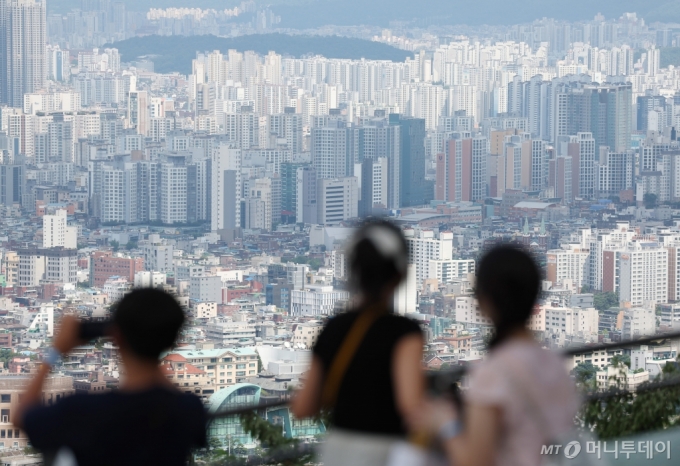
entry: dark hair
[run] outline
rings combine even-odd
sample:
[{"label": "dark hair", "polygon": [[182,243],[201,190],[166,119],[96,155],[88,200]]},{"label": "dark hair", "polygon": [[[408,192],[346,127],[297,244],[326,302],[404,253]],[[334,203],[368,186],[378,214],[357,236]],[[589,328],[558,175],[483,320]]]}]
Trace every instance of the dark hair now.
[{"label": "dark hair", "polygon": [[372,220],[363,224],[355,234],[349,256],[350,285],[354,291],[362,293],[370,299],[378,299],[387,285],[400,282],[405,278],[408,259],[408,249],[406,241],[401,230],[391,223],[384,220]]},{"label": "dark hair", "polygon": [[184,313],[175,298],[167,293],[156,289],[145,288],[135,290],[125,295],[116,306],[112,318],[112,323],[120,332],[123,339],[133,353],[140,358],[158,360],[162,352],[173,346],[185,319]]},{"label": "dark hair", "polygon": [[512,330],[525,326],[531,316],[533,308],[540,290],[540,273],[536,264],[530,255],[519,247],[508,245],[502,245],[494,248],[484,255],[480,262],[477,272],[476,291],[477,298],[483,298],[487,300],[493,305],[495,313],[492,317],[496,332],[489,345],[491,349],[506,339]]}]

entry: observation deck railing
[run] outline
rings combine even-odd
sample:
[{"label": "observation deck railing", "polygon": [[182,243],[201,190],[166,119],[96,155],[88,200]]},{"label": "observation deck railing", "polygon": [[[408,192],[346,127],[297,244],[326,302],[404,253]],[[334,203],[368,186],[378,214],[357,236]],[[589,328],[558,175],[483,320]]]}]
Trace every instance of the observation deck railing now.
[{"label": "observation deck railing", "polygon": [[[601,458],[596,459],[604,464],[617,464],[653,466],[662,464],[668,465],[680,462],[680,427],[672,427],[667,429],[600,441],[599,445]],[[253,457],[222,463],[227,466],[241,464],[256,465],[293,464],[295,458],[313,453],[316,445],[312,443],[301,443],[294,446],[268,452],[268,454],[257,458]],[[565,349],[560,353],[565,357],[569,357],[594,352],[639,346],[671,339],[680,339],[680,331],[643,337],[624,341],[594,344]],[[612,387],[606,391],[594,391],[584,394],[583,399],[584,403],[597,401],[605,403],[618,397],[635,396],[648,392],[680,387],[680,375],[666,380],[648,383],[632,391]],[[427,375],[430,387],[439,392],[445,392],[458,384],[467,371],[467,367],[459,366],[443,371],[429,371]],[[288,406],[289,400],[269,400],[256,405],[235,408],[211,414],[211,418],[239,415],[254,411],[261,412],[271,409]],[[650,445],[653,449],[662,445],[670,450],[670,456],[666,451],[660,452],[653,450],[651,457],[641,455],[637,447]],[[629,451],[621,451],[624,441],[629,448],[633,444],[637,455],[631,455]],[[675,413],[680,420],[680,412]],[[616,454],[614,450],[614,441],[616,445]],[[588,446],[583,446],[584,451]]]}]

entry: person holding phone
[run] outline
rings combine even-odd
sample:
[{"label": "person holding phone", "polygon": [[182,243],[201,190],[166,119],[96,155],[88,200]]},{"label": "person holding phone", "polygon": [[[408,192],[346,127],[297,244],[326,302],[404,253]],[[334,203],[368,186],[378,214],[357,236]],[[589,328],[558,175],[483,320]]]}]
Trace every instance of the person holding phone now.
[{"label": "person holding phone", "polygon": [[64,398],[50,406],[42,406],[42,392],[45,381],[60,356],[85,343],[92,334],[93,326],[85,326],[73,317],[67,316],[62,320],[60,330],[46,359],[20,399],[15,425],[25,431],[32,445],[48,457],[53,457],[66,451],[79,466],[98,465],[185,465],[192,449],[206,446],[207,415],[199,398],[193,395],[181,393],[172,386],[159,367],[160,354],[174,345],[185,319],[184,313],[175,299],[167,293],[153,289],[139,289],[127,294],[116,306],[106,331],[118,347],[124,369],[119,391],[99,394],[79,394]]},{"label": "person holding phone", "polygon": [[513,245],[500,245],[486,253],[478,265],[475,291],[481,313],[493,322],[495,333],[490,343],[488,356],[471,370],[469,385],[464,397],[465,409],[461,414],[449,400],[434,399],[427,402],[419,409],[413,411],[412,424],[439,436],[451,465],[458,466],[539,466],[545,458],[541,456],[542,445],[553,443],[572,431],[579,401],[575,387],[559,355],[543,348],[534,338],[528,326],[540,289],[541,277],[539,268],[527,252]]}]

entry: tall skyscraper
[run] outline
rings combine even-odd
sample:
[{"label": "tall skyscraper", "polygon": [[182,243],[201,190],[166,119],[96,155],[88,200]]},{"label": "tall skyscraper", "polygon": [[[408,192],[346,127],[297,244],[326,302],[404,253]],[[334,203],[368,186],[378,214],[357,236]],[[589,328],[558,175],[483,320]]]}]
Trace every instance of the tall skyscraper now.
[{"label": "tall skyscraper", "polygon": [[562,137],[559,143],[563,148],[565,144],[567,149],[561,148],[560,153],[571,157],[572,178],[572,196],[590,199],[594,198],[596,185],[595,166],[596,142],[591,133],[583,132],[574,136]]},{"label": "tall skyscraper", "polygon": [[[297,170],[307,164],[301,163],[285,162],[280,164],[281,190],[281,204],[280,221],[283,223],[294,223],[297,209]],[[278,223],[280,218],[275,218],[274,221]]]},{"label": "tall skyscraper", "polygon": [[380,158],[386,159],[387,165],[387,173],[383,184],[386,190],[387,200],[378,202],[384,207],[391,209],[398,209],[400,205],[400,126],[390,125],[388,121],[382,118],[377,117],[367,121],[361,126],[352,128],[350,134],[350,159],[357,163],[362,163],[367,159],[376,160]]},{"label": "tall skyscraper", "polygon": [[23,94],[34,92],[44,87],[47,73],[46,58],[46,12],[44,0],[0,0],[0,52],[2,56],[0,60],[0,101],[7,104],[11,107],[23,107]]},{"label": "tall skyscraper", "polygon": [[322,179],[341,178],[353,173],[353,160],[350,160],[347,147],[348,131],[343,121],[330,120],[327,126],[313,128],[311,134],[311,141],[312,163],[317,172],[318,177]]},{"label": "tall skyscraper", "polygon": [[302,166],[297,168],[296,173],[296,222],[313,224],[317,223],[318,212],[317,211],[317,172],[315,168],[310,166]]},{"label": "tall skyscraper", "polygon": [[432,183],[425,179],[425,119],[404,117],[398,114],[391,114],[389,120],[391,125],[396,125],[400,127],[400,155],[399,159],[400,165],[400,207],[420,206],[429,202],[434,195]]},{"label": "tall skyscraper", "polygon": [[26,170],[22,160],[14,160],[16,161],[8,160],[0,163],[0,205],[8,206],[19,205],[23,205],[25,201],[24,196],[25,196]]},{"label": "tall skyscraper", "polygon": [[[487,167],[489,155],[488,140],[482,136],[473,136],[468,132],[454,132],[446,143],[446,153],[437,156],[436,165],[436,199],[456,202],[467,201],[475,201],[487,197]],[[493,175],[498,174],[493,170]]]},{"label": "tall skyscraper", "polygon": [[128,124],[130,128],[135,128],[138,134],[146,136],[148,133],[149,118],[148,107],[148,91],[130,91],[128,97]]},{"label": "tall skyscraper", "polygon": [[237,149],[226,143],[218,146],[212,154],[211,173],[211,231],[239,228],[241,221],[241,165],[242,159],[241,150]]},{"label": "tall skyscraper", "polygon": [[666,98],[659,95],[652,95],[652,91],[648,90],[645,96],[637,96],[637,106],[636,110],[637,114],[636,123],[636,129],[639,131],[648,131],[648,120],[649,112],[654,110],[657,108],[666,108]]}]

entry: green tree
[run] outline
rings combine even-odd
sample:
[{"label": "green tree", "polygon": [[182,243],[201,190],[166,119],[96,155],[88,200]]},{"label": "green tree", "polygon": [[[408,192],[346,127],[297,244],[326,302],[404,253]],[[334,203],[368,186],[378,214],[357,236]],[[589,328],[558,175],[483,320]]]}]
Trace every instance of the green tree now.
[{"label": "green tree", "polygon": [[586,385],[594,380],[597,370],[597,369],[590,361],[585,363],[580,363],[574,368],[572,372],[575,378],[576,382],[582,385]]},{"label": "green tree", "polygon": [[649,209],[653,209],[656,206],[657,202],[657,195],[652,193],[645,193],[643,197],[643,201],[645,208]]},{"label": "green tree", "polygon": [[135,241],[130,240],[125,246],[126,250],[130,251],[131,250],[135,249],[138,247],[138,243]]},{"label": "green tree", "polygon": [[[599,438],[603,440],[663,429],[674,426],[679,425],[677,413],[680,409],[680,384],[654,388],[654,382],[647,382],[638,386],[636,393],[623,391],[618,387],[611,387],[605,392],[596,398],[592,398],[584,403],[578,417],[581,425],[587,430],[592,430]],[[668,374],[662,373],[661,378],[665,381],[678,381],[678,375],[674,373]]]},{"label": "green tree", "polygon": [[594,306],[597,310],[602,311],[615,307],[619,306],[619,297],[618,293],[612,292],[606,292],[602,293],[595,293],[593,300],[594,302]]},{"label": "green tree", "polygon": [[120,244],[118,241],[114,240],[113,240],[109,242],[109,244],[112,248],[114,252],[118,252],[119,248],[120,248]]},{"label": "green tree", "polygon": [[[268,453],[287,454],[293,453],[292,458],[279,461],[277,460],[276,464],[284,466],[302,466],[308,464],[312,459],[313,455],[310,453],[295,453],[295,449],[299,446],[299,440],[285,437],[281,426],[273,425],[267,420],[263,418],[254,411],[251,411],[240,415],[240,420],[244,430],[252,437],[260,442],[261,446],[268,449]],[[266,456],[261,450],[257,456]]]},{"label": "green tree", "polygon": [[4,369],[8,367],[10,361],[15,357],[25,357],[24,355],[17,353],[10,349],[4,348],[6,349],[0,349],[0,361],[1,363],[2,361]]},{"label": "green tree", "polygon": [[611,366],[617,367],[618,366],[622,365],[622,364],[630,368],[631,365],[630,356],[626,355],[616,355],[612,357],[611,362]]},{"label": "green tree", "polygon": [[311,269],[317,270],[321,267],[324,266],[324,261],[321,259],[316,258],[312,258],[309,262],[309,265]]}]

